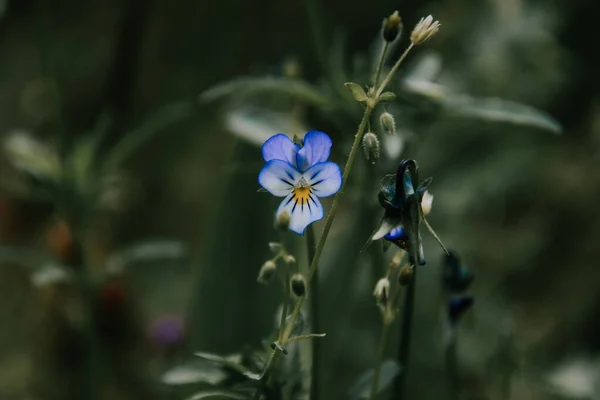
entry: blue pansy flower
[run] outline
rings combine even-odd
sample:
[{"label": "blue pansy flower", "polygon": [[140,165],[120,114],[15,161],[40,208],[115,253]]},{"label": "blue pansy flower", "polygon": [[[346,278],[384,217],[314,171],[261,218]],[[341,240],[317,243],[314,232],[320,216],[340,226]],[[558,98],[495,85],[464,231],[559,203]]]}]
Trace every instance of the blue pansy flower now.
[{"label": "blue pansy flower", "polygon": [[290,219],[289,229],[302,235],[308,225],[323,218],[324,212],[318,197],[327,197],[333,195],[342,187],[342,174],[338,165],[327,160],[330,154],[332,142],[329,136],[321,131],[312,130],[305,135],[302,147],[295,143],[287,136],[281,133],[273,136],[264,143],[262,149],[263,158],[267,162],[259,174],[258,180],[260,185],[270,193],[275,196],[284,198],[277,210],[276,217],[285,212],[289,213]]}]

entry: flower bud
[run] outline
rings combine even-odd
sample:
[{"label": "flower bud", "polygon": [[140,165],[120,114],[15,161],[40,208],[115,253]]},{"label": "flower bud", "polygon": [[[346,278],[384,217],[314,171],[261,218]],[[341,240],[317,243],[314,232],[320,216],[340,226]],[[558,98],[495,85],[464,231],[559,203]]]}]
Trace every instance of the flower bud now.
[{"label": "flower bud", "polygon": [[375,286],[373,294],[379,304],[383,304],[386,303],[389,297],[390,283],[389,279],[386,277],[380,279]]},{"label": "flower bud", "polygon": [[388,17],[384,19],[382,29],[382,36],[386,42],[390,43],[394,41],[398,36],[403,28],[401,19],[399,15],[398,11],[396,11]]},{"label": "flower bud", "polygon": [[381,114],[380,119],[380,123],[382,127],[386,134],[392,135],[396,135],[396,130],[394,117],[389,113],[385,112]]},{"label": "flower bud", "polygon": [[283,259],[284,262],[289,265],[294,265],[296,264],[296,260],[295,257],[289,254],[288,254],[284,256]]},{"label": "flower bud", "polygon": [[276,216],[274,225],[275,229],[283,231],[287,231],[289,227],[291,220],[291,216],[289,212],[285,210]]},{"label": "flower bud", "polygon": [[399,276],[399,284],[402,286],[408,286],[411,282],[413,278],[414,273],[413,270],[413,266],[406,264],[401,270]]},{"label": "flower bud", "polygon": [[434,199],[434,196],[427,191],[424,192],[421,202],[421,207],[424,215],[426,216],[431,212],[433,199]]},{"label": "flower bud", "polygon": [[282,251],[283,247],[281,244],[282,243],[273,242],[269,242],[268,244],[270,249],[274,254],[278,254]]},{"label": "flower bud", "polygon": [[300,297],[304,296],[306,293],[306,281],[303,275],[299,274],[296,274],[292,276],[290,283],[292,292],[297,296]]},{"label": "flower bud", "polygon": [[258,276],[257,281],[262,284],[268,284],[275,274],[276,270],[276,265],[274,261],[273,260],[269,260],[264,263],[259,272]]},{"label": "flower bud", "polygon": [[378,138],[375,134],[371,132],[367,132],[363,137],[362,144],[366,160],[373,162],[379,158],[380,152],[380,142]]},{"label": "flower bud", "polygon": [[438,21],[433,21],[433,17],[430,15],[425,18],[421,18],[418,24],[416,25],[411,34],[411,42],[415,45],[420,45],[424,43],[431,38],[438,32],[440,25]]}]

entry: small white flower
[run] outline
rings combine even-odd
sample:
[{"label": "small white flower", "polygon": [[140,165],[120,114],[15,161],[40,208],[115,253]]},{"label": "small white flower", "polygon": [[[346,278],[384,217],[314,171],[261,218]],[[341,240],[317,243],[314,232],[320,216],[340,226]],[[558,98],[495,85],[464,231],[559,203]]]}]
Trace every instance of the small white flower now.
[{"label": "small white flower", "polygon": [[420,45],[424,43],[433,37],[438,31],[441,25],[438,21],[434,21],[432,15],[422,18],[412,31],[411,36],[411,40],[414,45]]}]

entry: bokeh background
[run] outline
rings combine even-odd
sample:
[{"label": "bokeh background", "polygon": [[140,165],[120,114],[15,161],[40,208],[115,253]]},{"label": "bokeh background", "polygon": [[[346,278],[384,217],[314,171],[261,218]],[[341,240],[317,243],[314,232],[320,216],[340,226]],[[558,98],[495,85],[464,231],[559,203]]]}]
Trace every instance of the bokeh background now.
[{"label": "bokeh background", "polygon": [[[595,208],[600,190],[600,122],[599,53],[594,50],[595,24],[600,5],[592,0],[467,0],[351,2],[104,0],[72,1],[0,0],[0,139],[8,149],[11,138],[33,138],[61,155],[73,144],[101,129],[104,134],[98,152],[100,160],[132,132],[149,131],[101,195],[104,206],[85,222],[85,262],[97,265],[92,298],[100,357],[97,392],[101,399],[183,399],[207,385],[194,360],[193,352],[232,354],[259,347],[273,329],[282,291],[275,285],[265,287],[255,282],[260,267],[270,256],[267,242],[281,239],[271,221],[278,201],[257,190],[261,141],[278,131],[300,135],[310,128],[326,131],[334,138],[333,161],[344,164],[361,111],[345,96],[344,81],[368,84],[382,19],[397,8],[408,31],[422,17],[431,13],[443,24],[440,33],[426,45],[414,50],[391,87],[403,96],[387,110],[395,115],[401,140],[385,139],[377,167],[359,160],[321,262],[321,326],[328,336],[321,341],[322,399],[343,399],[359,376],[374,363],[381,322],[371,293],[385,266],[361,248],[377,223],[377,181],[404,157],[416,158],[423,176],[433,176],[434,207],[430,220],[448,247],[456,250],[477,276],[471,289],[476,304],[460,324],[458,353],[463,399],[600,399],[599,317],[600,275],[597,268],[600,215]],[[86,399],[85,301],[67,274],[82,262],[68,212],[29,190],[34,183],[4,150],[0,164],[0,399]],[[424,245],[428,262],[419,278],[409,386],[410,399],[444,399],[444,301],[441,292],[442,251],[427,233]],[[239,77],[267,77],[300,80],[324,96],[320,99],[247,86]],[[304,269],[304,238],[288,235],[282,238]],[[398,335],[393,332],[389,352],[393,359]],[[406,31],[394,55],[408,44]],[[530,105],[540,111],[516,107],[514,102]],[[217,86],[233,80],[239,85]]]}]

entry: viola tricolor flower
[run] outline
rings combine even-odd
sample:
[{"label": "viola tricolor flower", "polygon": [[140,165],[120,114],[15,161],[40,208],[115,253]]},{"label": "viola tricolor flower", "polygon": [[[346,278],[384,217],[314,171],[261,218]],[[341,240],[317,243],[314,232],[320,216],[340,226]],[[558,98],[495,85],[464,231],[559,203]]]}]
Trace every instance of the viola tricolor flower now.
[{"label": "viola tricolor flower", "polygon": [[289,229],[302,235],[308,225],[323,218],[324,212],[318,197],[327,197],[333,195],[342,187],[342,174],[338,165],[327,160],[330,154],[332,142],[329,136],[323,132],[312,130],[305,135],[302,147],[294,142],[287,136],[281,133],[273,136],[264,143],[262,149],[262,154],[266,164],[261,171],[258,178],[259,184],[271,194],[278,197],[284,197],[276,213],[276,218],[286,211],[291,216]]},{"label": "viola tricolor flower", "polygon": [[426,191],[432,180],[428,178],[415,189],[414,184],[418,182],[418,168],[415,160],[403,160],[400,165],[396,174],[385,176],[382,180],[380,186],[379,201],[385,211],[379,227],[376,231],[371,240],[378,240],[383,238],[408,252],[412,264],[424,265],[425,263],[420,232],[420,224],[424,216],[430,213],[433,197]]}]

